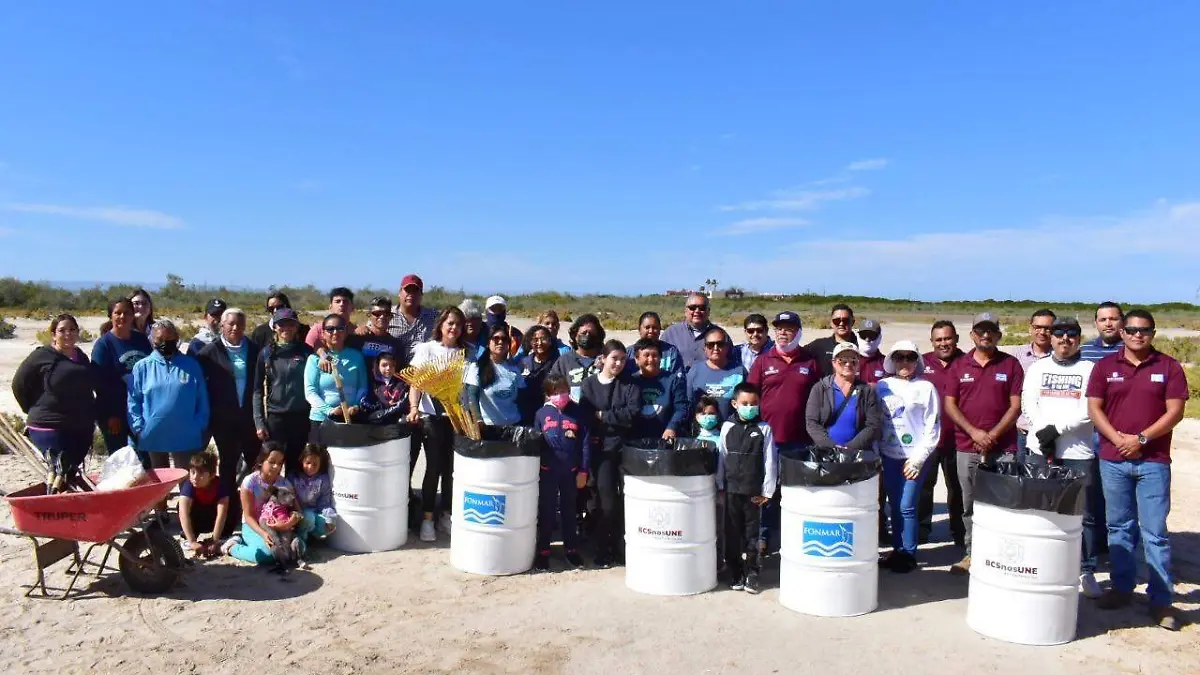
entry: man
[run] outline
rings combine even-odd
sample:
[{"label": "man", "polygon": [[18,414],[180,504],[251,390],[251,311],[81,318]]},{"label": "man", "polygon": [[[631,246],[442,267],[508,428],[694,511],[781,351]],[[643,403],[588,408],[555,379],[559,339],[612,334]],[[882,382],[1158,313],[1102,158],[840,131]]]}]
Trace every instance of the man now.
[{"label": "man", "polygon": [[[505,299],[497,294],[488,298],[485,303],[486,314],[485,323],[489,331],[493,326],[507,322],[507,304]],[[523,336],[521,332],[510,324],[509,328],[510,342],[510,357],[516,357],[524,354],[519,354],[523,344]]]},{"label": "man", "polygon": [[189,343],[187,347],[187,353],[196,356],[203,347],[217,339],[221,318],[228,306],[222,299],[214,298],[208,301],[203,319],[204,323],[195,336]]},{"label": "man", "polygon": [[689,409],[693,409],[700,398],[704,396],[709,396],[717,400],[722,420],[728,419],[732,413],[732,401],[735,387],[745,380],[746,372],[744,368],[730,358],[731,342],[723,329],[714,326],[704,335],[704,348],[707,355],[705,361],[696,364],[686,372],[685,378]]},{"label": "man", "polygon": [[1022,416],[1028,420],[1027,444],[1025,452],[1026,463],[1036,466],[1059,464],[1083,474],[1087,480],[1083,521],[1080,589],[1087,598],[1098,598],[1102,592],[1094,576],[1097,568],[1098,544],[1107,534],[1096,526],[1095,509],[1102,501],[1094,497],[1101,492],[1098,461],[1092,446],[1094,427],[1089,415],[1085,390],[1095,363],[1080,359],[1081,328],[1076,318],[1057,318],[1051,326],[1051,356],[1034,361],[1026,368],[1022,396]]},{"label": "man", "polygon": [[1099,334],[1097,338],[1083,344],[1081,350],[1081,357],[1086,361],[1096,362],[1119,351],[1123,347],[1122,334],[1125,320],[1125,316],[1120,305],[1114,302],[1107,301],[1100,304],[1094,314],[1094,324]]},{"label": "man", "polygon": [[[780,451],[792,450],[813,443],[805,425],[805,411],[810,392],[822,375],[817,360],[809,350],[800,346],[802,331],[801,319],[796,312],[786,311],[777,314],[772,323],[775,330],[775,345],[756,359],[747,376],[747,381],[760,389],[761,418],[771,427],[776,445]],[[761,534],[768,551],[777,550],[780,520],[779,499],[773,499],[764,510]]]},{"label": "man", "polygon": [[739,359],[741,364],[748,372],[757,358],[768,351],[774,346],[774,342],[769,336],[767,321],[763,315],[755,313],[747,316],[743,323],[747,341],[735,348],[735,358]]},{"label": "man", "polygon": [[354,332],[347,340],[347,346],[357,349],[362,352],[372,382],[378,382],[377,358],[382,354],[389,353],[395,355],[397,372],[408,365],[408,361],[403,340],[392,336],[389,332],[388,328],[393,318],[392,303],[388,297],[376,296],[371,302],[367,324]]},{"label": "man", "polygon": [[[329,313],[340,315],[349,332],[356,330],[356,325],[350,320],[354,310],[354,293],[345,287],[335,287],[329,293]],[[316,351],[323,347],[323,321],[316,321],[306,335],[305,342]]]},{"label": "man", "polygon": [[[1052,350],[1051,343],[1051,329],[1057,317],[1053,311],[1043,308],[1033,313],[1030,322],[1031,343],[1018,350],[1016,356],[1026,374],[1032,364],[1051,355]],[[1027,445],[1027,437],[1030,427],[1026,416],[1023,411],[1017,422],[1017,451],[1019,457],[1024,457]]]},{"label": "man", "polygon": [[1105,496],[1112,586],[1097,602],[1102,609],[1113,609],[1130,605],[1135,584],[1136,560],[1134,553],[1139,535],[1149,575],[1148,590],[1150,613],[1159,626],[1172,631],[1180,629],[1180,620],[1172,603],[1173,589],[1167,521],[1170,509],[1171,455],[1172,430],[1181,420],[1189,392],[1184,371],[1176,360],[1154,349],[1155,322],[1150,312],[1134,309],[1124,316],[1123,348],[1098,362],[1091,374],[1087,389],[1088,411],[1101,436],[1100,471]]},{"label": "man", "polygon": [[679,352],[685,370],[691,368],[693,364],[705,361],[704,338],[707,331],[716,326],[710,320],[710,306],[709,299],[704,293],[692,292],[687,299],[684,321],[671,325],[662,335],[662,340],[674,346]]},{"label": "man", "polygon": [[951,567],[951,574],[964,575],[969,572],[971,553],[974,471],[983,458],[1006,454],[1015,460],[1016,444],[1015,423],[1020,414],[1020,400],[1024,372],[1016,358],[997,348],[1002,335],[998,320],[993,313],[985,312],[974,317],[971,335],[976,348],[954,362],[947,374],[950,382],[944,405],[945,417],[955,425],[958,475],[964,510],[965,556]]},{"label": "man", "polygon": [[845,342],[852,344],[858,347],[860,344],[854,332],[853,328],[855,321],[853,311],[849,305],[843,304],[837,304],[832,307],[830,323],[833,328],[832,335],[814,340],[806,346],[807,351],[813,354],[816,358],[822,375],[833,375],[832,362],[832,353],[838,343]]},{"label": "man", "polygon": [[865,383],[873,385],[888,376],[883,367],[885,357],[879,348],[882,341],[882,329],[880,323],[872,319],[864,319],[861,323],[858,332],[860,354],[860,377]]},{"label": "man", "polygon": [[[934,508],[934,495],[939,467],[946,487],[949,525],[955,546],[965,549],[965,527],[963,523],[963,505],[957,466],[957,451],[955,445],[955,433],[952,423],[944,418],[942,422],[938,447],[935,455],[936,465],[931,467],[922,488],[922,494],[918,509],[920,526],[919,542],[925,543],[929,541],[932,530],[932,519]],[[950,388],[949,370],[957,360],[966,355],[959,348],[959,336],[953,323],[947,320],[939,320],[933,324],[931,331],[932,351],[923,355],[924,368],[923,377],[932,383],[943,402]]]},{"label": "man", "polygon": [[416,345],[430,339],[438,314],[436,309],[423,306],[423,281],[417,274],[409,274],[402,278],[401,288],[398,293],[398,306],[388,326],[388,331],[392,336],[401,340],[405,350],[404,363],[410,362]]},{"label": "man", "polygon": [[[276,338],[276,332],[273,323],[273,317],[278,310],[286,308],[292,309],[288,296],[284,293],[276,290],[268,296],[266,303],[267,320],[255,328],[250,335],[250,340],[256,344],[260,350],[273,342]],[[304,338],[308,334],[310,327],[302,322],[298,321],[297,326],[297,336]]]},{"label": "man", "polygon": [[245,337],[246,316],[242,310],[230,307],[222,316],[220,327],[221,333],[218,339],[201,350],[198,357],[206,382],[211,415],[209,429],[216,443],[220,460],[219,477],[225,488],[234,494],[241,477],[238,473],[239,460],[245,460],[247,470],[252,470],[260,449],[253,414],[254,383],[250,381],[257,363],[258,347]]}]

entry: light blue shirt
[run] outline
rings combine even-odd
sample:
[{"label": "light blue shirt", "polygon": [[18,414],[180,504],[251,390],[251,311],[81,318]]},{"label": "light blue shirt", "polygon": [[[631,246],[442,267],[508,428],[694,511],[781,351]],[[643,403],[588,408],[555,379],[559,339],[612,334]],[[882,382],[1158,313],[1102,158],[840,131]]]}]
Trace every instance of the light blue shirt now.
[{"label": "light blue shirt", "polygon": [[[525,387],[525,382],[517,363],[510,361],[494,365],[495,378],[490,385],[480,390],[480,412],[484,423],[490,426],[510,426],[518,424],[521,418],[518,402],[519,391]],[[466,385],[479,386],[479,369],[477,363],[469,363],[464,372],[463,380]]]},{"label": "light blue shirt", "polygon": [[232,346],[227,342],[224,343],[229,356],[235,380],[238,398],[239,402],[244,401],[245,397],[246,385],[248,380],[247,345],[247,340],[244,338],[238,346]]}]

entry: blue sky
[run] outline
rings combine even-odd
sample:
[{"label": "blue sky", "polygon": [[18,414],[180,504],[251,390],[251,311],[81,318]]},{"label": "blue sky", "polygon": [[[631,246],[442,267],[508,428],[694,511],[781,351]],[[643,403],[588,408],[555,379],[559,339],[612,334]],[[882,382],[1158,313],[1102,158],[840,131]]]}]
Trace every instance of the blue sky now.
[{"label": "blue sky", "polygon": [[1194,40],[1200,5],[1194,3],[1060,2],[529,2],[69,2],[4,4],[0,16],[0,275],[53,280],[158,281],[172,271],[191,283],[395,285],[410,270],[436,284],[485,292],[535,290],[653,292],[698,284],[706,278],[765,292],[825,291],[922,298],[1196,300],[1200,277],[1196,243],[1200,234],[1200,88]]}]

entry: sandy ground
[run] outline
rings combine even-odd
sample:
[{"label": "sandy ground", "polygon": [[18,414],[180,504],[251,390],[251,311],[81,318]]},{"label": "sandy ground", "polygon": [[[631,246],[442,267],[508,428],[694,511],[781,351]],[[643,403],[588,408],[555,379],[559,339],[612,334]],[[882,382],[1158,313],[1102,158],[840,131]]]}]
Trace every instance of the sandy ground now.
[{"label": "sandy ground", "polygon": [[[66,602],[21,596],[35,574],[27,542],[0,535],[0,595],[8,608],[0,617],[0,667],[12,673],[461,673],[823,673],[1088,673],[1200,673],[1200,626],[1190,625],[1177,634],[1146,626],[1144,595],[1133,609],[1106,613],[1081,599],[1079,638],[1066,646],[1039,648],[1010,645],[975,634],[965,623],[967,581],[949,576],[948,565],[956,559],[943,516],[939,514],[932,544],[921,549],[925,567],[910,576],[880,574],[880,609],[869,615],[847,619],[824,619],[797,614],[778,605],[778,559],[771,559],[765,570],[767,590],[758,597],[723,590],[686,598],[656,598],[627,591],[621,569],[490,578],[465,575],[449,566],[448,540],[423,545],[413,536],[403,550],[356,556],[321,549],[311,572],[297,572],[287,584],[258,568],[227,560],[198,564],[181,587],[162,597],[137,597],[113,571],[87,586],[81,598]],[[1188,420],[1176,432],[1172,529],[1179,605],[1193,622],[1200,619],[1200,425]],[[0,487],[12,491],[35,481],[35,474],[14,456],[0,456]],[[12,404],[6,380],[29,347],[23,339],[0,343],[6,409]],[[65,587],[65,563],[58,563],[48,576],[52,586]],[[0,506],[0,524],[12,525],[7,506]],[[888,326],[887,337],[898,338],[899,326]]]}]

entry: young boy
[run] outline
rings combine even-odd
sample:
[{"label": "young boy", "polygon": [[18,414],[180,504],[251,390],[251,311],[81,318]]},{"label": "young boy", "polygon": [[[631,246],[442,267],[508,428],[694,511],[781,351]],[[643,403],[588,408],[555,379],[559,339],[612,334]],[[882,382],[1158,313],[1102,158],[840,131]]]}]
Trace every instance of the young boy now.
[{"label": "young boy", "polygon": [[376,373],[371,386],[360,403],[360,409],[371,422],[395,422],[403,418],[408,413],[408,384],[396,376],[397,358],[395,354],[383,351],[376,356]]},{"label": "young boy", "polygon": [[[219,554],[222,538],[232,535],[233,523],[228,517],[230,496],[227,486],[216,479],[217,459],[211,452],[200,452],[191,457],[189,465],[189,478],[181,484],[178,509],[181,526],[189,549],[199,556],[214,557]],[[199,535],[205,532],[211,532],[210,539],[203,543],[199,542]]]},{"label": "young boy", "polygon": [[759,388],[744,381],[734,388],[733,413],[722,426],[718,448],[717,488],[723,492],[725,506],[724,531],[726,565],[731,575],[730,588],[754,594],[759,593],[759,545],[760,507],[770,500],[776,490],[778,457],[770,425],[759,420]]},{"label": "young boy", "polygon": [[570,385],[566,377],[552,373],[545,380],[542,388],[547,402],[535,415],[534,427],[542,431],[544,443],[539,488],[539,513],[534,571],[547,571],[549,567],[550,542],[557,514],[562,513],[561,524],[566,561],[571,568],[580,568],[585,564],[578,552],[578,538],[575,514],[578,491],[586,486],[589,457],[587,438],[587,425],[579,405],[570,399]]}]

